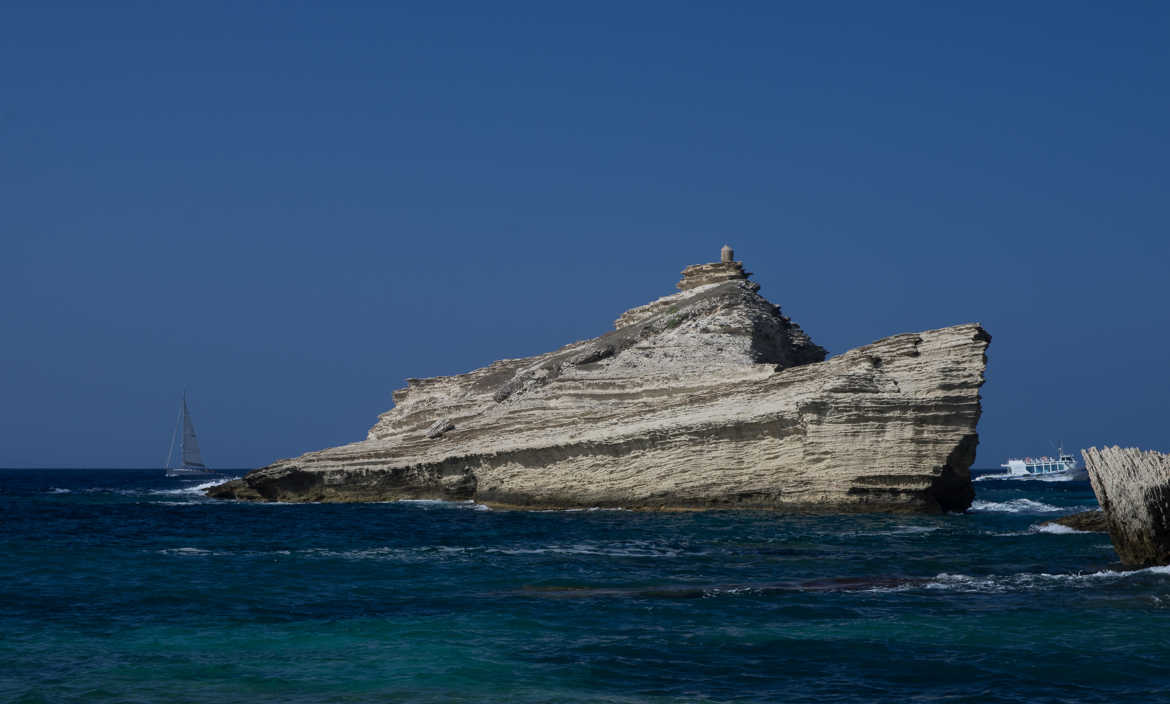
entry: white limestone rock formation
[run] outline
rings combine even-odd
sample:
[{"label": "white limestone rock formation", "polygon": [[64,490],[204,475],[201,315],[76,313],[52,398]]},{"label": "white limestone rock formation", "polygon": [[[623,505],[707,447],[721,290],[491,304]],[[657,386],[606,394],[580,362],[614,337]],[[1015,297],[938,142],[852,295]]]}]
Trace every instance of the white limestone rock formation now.
[{"label": "white limestone rock formation", "polygon": [[278,501],[360,501],[426,498],[465,500],[516,508],[593,507],[672,509],[743,507],[804,511],[962,511],[974,498],[968,470],[974,458],[989,335],[977,323],[893,336],[823,362],[826,352],[765,298],[725,247],[722,262],[687,268],[678,293],[625,312],[609,333],[532,358],[502,360],[462,375],[411,380],[394,394],[395,407],[380,416],[366,440],[277,462],[208,491],[214,497]]},{"label": "white limestone rock formation", "polygon": [[1099,449],[1092,448],[1082,451],[1093,490],[1105,515],[1106,525],[1116,551],[1124,565],[1145,566],[1170,564],[1170,454],[1114,446]]}]

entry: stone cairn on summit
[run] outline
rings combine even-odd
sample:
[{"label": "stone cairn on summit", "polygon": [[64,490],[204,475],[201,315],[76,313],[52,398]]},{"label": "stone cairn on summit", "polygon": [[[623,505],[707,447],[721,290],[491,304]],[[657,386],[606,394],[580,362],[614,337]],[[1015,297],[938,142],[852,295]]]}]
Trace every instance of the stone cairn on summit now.
[{"label": "stone cairn on summit", "polygon": [[683,291],[711,284],[734,280],[745,280],[752,274],[744,270],[742,261],[734,261],[734,250],[728,245],[724,245],[721,250],[721,260],[717,262],[693,265],[688,267],[682,271],[683,279],[676,284],[677,288]]}]

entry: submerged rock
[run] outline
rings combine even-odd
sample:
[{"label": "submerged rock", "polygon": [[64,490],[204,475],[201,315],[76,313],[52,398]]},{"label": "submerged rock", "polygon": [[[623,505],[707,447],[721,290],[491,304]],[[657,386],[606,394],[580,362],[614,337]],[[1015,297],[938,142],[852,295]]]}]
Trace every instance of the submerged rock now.
[{"label": "submerged rock", "polygon": [[1039,524],[1043,526],[1053,524],[1061,525],[1076,530],[1088,532],[1108,532],[1107,522],[1103,511],[1095,509],[1056,518]]},{"label": "submerged rock", "polygon": [[1113,446],[1100,449],[1090,448],[1082,452],[1092,487],[1104,514],[1111,540],[1122,562],[1127,565],[1140,566],[1170,564],[1170,456],[1159,452]]},{"label": "submerged rock", "polygon": [[677,293],[625,312],[607,334],[531,358],[507,359],[459,376],[407,380],[407,387],[394,392],[395,407],[380,416],[366,440],[280,461],[207,491],[213,497],[281,501],[367,501],[409,498],[468,499],[505,507],[618,507],[652,509],[747,507],[805,511],[962,511],[974,497],[968,470],[974,458],[989,335],[977,324],[896,335],[825,361],[825,351],[766,298],[725,246],[722,262],[686,268]]}]

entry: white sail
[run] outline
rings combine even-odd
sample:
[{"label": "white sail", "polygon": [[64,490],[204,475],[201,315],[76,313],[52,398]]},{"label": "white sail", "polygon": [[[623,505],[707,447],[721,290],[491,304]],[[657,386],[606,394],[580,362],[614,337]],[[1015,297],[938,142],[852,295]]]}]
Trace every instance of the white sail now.
[{"label": "white sail", "polygon": [[183,427],[181,443],[181,462],[183,467],[203,469],[205,468],[201,455],[194,426],[184,396],[183,403]]},{"label": "white sail", "polygon": [[[215,471],[207,468],[203,462],[196,433],[184,393],[172,435],[171,444],[164,467],[166,476],[176,478],[216,475]],[[179,448],[178,466],[172,464],[176,440],[178,440]]]}]

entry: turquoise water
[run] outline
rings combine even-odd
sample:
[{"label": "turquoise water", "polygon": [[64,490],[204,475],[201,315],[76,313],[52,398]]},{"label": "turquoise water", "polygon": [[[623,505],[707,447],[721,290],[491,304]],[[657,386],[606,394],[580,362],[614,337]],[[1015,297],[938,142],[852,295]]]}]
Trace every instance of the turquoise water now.
[{"label": "turquoise water", "polygon": [[195,480],[169,480],[152,471],[0,471],[0,700],[26,702],[819,702],[1149,702],[1170,698],[1170,569],[1124,570],[1104,535],[1042,532],[1035,526],[1046,518],[1096,505],[1086,482],[981,480],[975,509],[964,515],[799,517],[737,512],[651,514],[621,511],[506,512],[466,504],[266,505],[202,499]]}]

